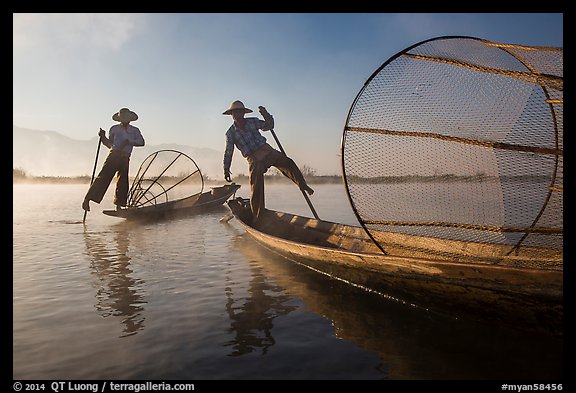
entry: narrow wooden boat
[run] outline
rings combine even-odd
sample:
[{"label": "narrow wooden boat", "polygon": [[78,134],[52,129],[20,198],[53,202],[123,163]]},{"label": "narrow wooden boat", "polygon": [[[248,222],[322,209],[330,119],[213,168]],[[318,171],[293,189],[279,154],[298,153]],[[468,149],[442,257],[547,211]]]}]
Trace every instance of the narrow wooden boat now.
[{"label": "narrow wooden boat", "polygon": [[[416,245],[433,241],[438,249],[438,259],[403,251],[404,255],[385,255],[361,227],[335,223],[267,209],[257,221],[253,223],[248,199],[237,198],[227,201],[228,207],[247,233],[263,246],[288,259],[317,271],[359,287],[415,305],[451,315],[487,321],[497,321],[529,330],[544,330],[549,333],[560,334],[561,330],[563,309],[563,276],[561,255],[556,251],[550,249],[547,258],[537,260],[526,257],[512,256],[491,262],[476,260],[470,256],[458,241],[385,233],[375,234],[386,248],[403,248],[408,244]],[[447,250],[452,254],[452,258],[446,258]]]},{"label": "narrow wooden boat", "polygon": [[[306,310],[321,315],[330,321],[336,337],[378,355],[384,367],[378,367],[383,373],[382,378],[393,380],[449,379],[453,378],[490,380],[512,378],[555,379],[562,375],[562,354],[564,346],[562,338],[498,326],[491,326],[473,321],[448,317],[425,311],[370,293],[363,294],[353,288],[344,288],[349,284],[336,282],[329,278],[325,279],[312,270],[308,275],[302,266],[287,260],[260,246],[233,221],[229,230],[238,235],[233,237],[233,244],[245,258],[258,263],[250,263],[251,274],[247,295],[245,291],[246,283],[231,285],[226,291],[230,307],[238,320],[248,312],[263,315],[258,321],[268,321],[274,316],[292,309],[286,303],[286,295],[301,299]],[[274,341],[276,330],[271,330],[266,342],[247,339],[235,348],[256,353],[260,349],[264,352],[266,343]],[[259,304],[263,307],[236,309],[236,296],[247,296],[245,305]],[[261,328],[266,329],[269,324],[262,324]],[[235,296],[238,286],[241,292]]]},{"label": "narrow wooden boat", "polygon": [[211,190],[198,194],[175,200],[152,205],[147,205],[140,207],[131,207],[119,210],[103,210],[104,214],[115,217],[133,220],[153,220],[178,217],[186,215],[198,214],[210,211],[218,207],[222,207],[227,200],[232,197],[241,186],[235,183],[225,185],[216,187],[211,187]]},{"label": "narrow wooden boat", "polygon": [[109,216],[133,220],[153,220],[206,212],[218,207],[223,207],[224,202],[233,196],[241,186],[235,183],[214,187],[209,191],[204,191],[204,179],[199,167],[191,157],[177,150],[164,149],[152,153],[142,162],[129,190],[128,195],[127,207],[119,210],[104,210],[103,213]]}]

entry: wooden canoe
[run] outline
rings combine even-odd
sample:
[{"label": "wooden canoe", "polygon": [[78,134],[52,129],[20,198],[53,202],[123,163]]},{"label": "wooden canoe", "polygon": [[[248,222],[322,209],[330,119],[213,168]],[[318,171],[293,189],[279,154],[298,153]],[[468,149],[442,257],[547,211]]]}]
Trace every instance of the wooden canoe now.
[{"label": "wooden canoe", "polygon": [[241,186],[235,183],[216,187],[212,187],[210,191],[167,202],[118,210],[104,210],[103,213],[110,216],[132,220],[153,220],[176,217],[201,213],[206,212],[221,206],[230,198],[232,197]]},{"label": "wooden canoe", "polygon": [[[248,199],[237,198],[227,201],[228,208],[250,236],[266,248],[291,260],[317,271],[359,287],[415,305],[455,316],[516,326],[523,329],[542,331],[555,335],[562,335],[563,297],[563,273],[561,259],[539,261],[531,267],[519,267],[514,258],[500,263],[482,262],[466,258],[465,253],[459,258],[425,258],[417,254],[393,257],[383,254],[361,227],[351,226],[270,210],[266,210],[256,223],[252,223]],[[418,243],[425,239],[402,239]],[[454,244],[444,245],[456,249]],[[390,234],[382,233],[383,238]]]}]

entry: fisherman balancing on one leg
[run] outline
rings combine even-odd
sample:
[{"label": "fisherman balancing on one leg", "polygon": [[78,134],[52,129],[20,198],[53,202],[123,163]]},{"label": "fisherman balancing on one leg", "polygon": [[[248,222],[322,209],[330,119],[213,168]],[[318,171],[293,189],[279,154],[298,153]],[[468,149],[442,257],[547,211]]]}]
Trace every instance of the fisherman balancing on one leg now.
[{"label": "fisherman balancing on one leg", "polygon": [[109,131],[109,137],[106,137],[104,130],[100,129],[99,134],[101,142],[110,149],[109,155],[106,159],[100,172],[91,185],[82,204],[82,208],[86,211],[90,211],[89,201],[100,203],[115,175],[117,176],[114,200],[117,210],[126,206],[127,202],[129,187],[129,167],[130,157],[134,146],[145,146],[145,141],[139,129],[129,123],[138,119],[138,115],[127,108],[122,108],[112,116],[113,120],[119,122],[111,127]]},{"label": "fisherman balancing on one leg", "polygon": [[274,130],[274,119],[263,106],[259,106],[259,111],[264,120],[254,117],[244,117],[246,113],[252,113],[251,109],[246,108],[242,102],[237,100],[233,102],[227,110],[222,113],[226,115],[232,115],[233,123],[226,132],[226,144],[223,163],[224,167],[224,177],[227,182],[231,182],[230,168],[235,145],[247,160],[249,165],[249,180],[251,189],[250,206],[254,219],[257,219],[265,208],[264,187],[264,173],[272,166],[276,167],[287,177],[297,184],[301,191],[312,195],[315,191],[309,187],[300,170],[293,160],[269,145],[265,137],[261,135],[260,130],[265,131]]}]

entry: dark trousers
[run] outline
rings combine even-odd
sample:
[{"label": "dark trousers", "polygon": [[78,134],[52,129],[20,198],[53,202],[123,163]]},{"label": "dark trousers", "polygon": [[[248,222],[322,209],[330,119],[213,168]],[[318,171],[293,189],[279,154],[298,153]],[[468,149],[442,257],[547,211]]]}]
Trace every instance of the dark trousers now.
[{"label": "dark trousers", "polygon": [[258,150],[251,155],[247,157],[249,165],[249,178],[251,190],[250,203],[253,216],[258,217],[265,207],[264,174],[271,166],[278,168],[285,176],[289,178],[303,190],[307,184],[300,170],[294,161],[281,152],[276,150],[266,143]]},{"label": "dark trousers", "polygon": [[114,176],[117,176],[116,187],[114,197],[114,204],[118,206],[126,206],[127,202],[129,186],[129,179],[128,175],[130,158],[121,152],[115,151],[111,151],[105,161],[101,170],[98,175],[94,180],[85,197],[87,199],[99,203],[101,202]]}]

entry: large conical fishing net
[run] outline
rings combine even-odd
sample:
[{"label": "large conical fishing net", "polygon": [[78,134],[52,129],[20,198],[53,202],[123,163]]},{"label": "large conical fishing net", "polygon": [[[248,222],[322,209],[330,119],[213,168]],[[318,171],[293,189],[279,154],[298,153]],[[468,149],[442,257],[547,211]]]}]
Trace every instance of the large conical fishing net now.
[{"label": "large conical fishing net", "polygon": [[397,54],[384,63],[367,81],[352,104],[342,138],[342,164],[344,180],[351,204],[360,222],[385,254],[393,255],[562,270],[563,234],[563,49],[559,47],[533,47],[495,43],[471,37],[440,37],[421,42]]},{"label": "large conical fishing net", "polygon": [[142,162],[129,190],[128,207],[144,207],[168,202],[195,195],[199,195],[203,192],[204,181],[200,170],[195,161],[184,153],[174,150],[160,150],[151,154]]}]

